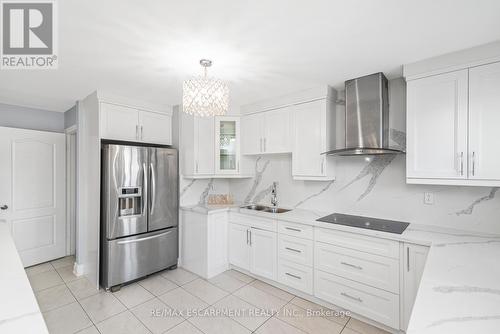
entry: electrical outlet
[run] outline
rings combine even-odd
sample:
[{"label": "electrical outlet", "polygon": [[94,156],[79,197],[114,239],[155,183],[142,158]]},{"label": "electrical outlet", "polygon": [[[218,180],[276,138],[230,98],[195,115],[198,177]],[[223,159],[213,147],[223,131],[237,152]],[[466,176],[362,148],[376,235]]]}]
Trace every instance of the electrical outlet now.
[{"label": "electrical outlet", "polygon": [[424,195],[424,204],[433,205],[434,203],[434,194],[429,192],[425,192]]}]

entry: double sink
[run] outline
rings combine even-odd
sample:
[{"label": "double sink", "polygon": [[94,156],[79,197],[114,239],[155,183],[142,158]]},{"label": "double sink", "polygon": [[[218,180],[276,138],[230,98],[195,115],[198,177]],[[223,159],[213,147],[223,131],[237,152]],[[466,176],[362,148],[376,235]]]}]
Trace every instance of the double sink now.
[{"label": "double sink", "polygon": [[265,206],[261,205],[249,205],[241,207],[242,208],[250,210],[265,212],[272,213],[284,213],[292,210],[282,208]]}]

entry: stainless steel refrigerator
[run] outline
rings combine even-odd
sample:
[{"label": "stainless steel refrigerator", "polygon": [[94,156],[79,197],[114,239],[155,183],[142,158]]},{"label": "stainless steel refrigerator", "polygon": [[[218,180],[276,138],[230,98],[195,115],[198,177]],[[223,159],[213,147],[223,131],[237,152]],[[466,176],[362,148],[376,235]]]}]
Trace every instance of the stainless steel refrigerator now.
[{"label": "stainless steel refrigerator", "polygon": [[127,282],[135,280],[158,271],[176,266],[178,257],[178,211],[179,194],[178,185],[178,153],[175,149],[160,147],[123,145],[103,142],[101,150],[102,169],[101,174],[101,236],[100,259],[100,285],[106,289],[116,288]]}]

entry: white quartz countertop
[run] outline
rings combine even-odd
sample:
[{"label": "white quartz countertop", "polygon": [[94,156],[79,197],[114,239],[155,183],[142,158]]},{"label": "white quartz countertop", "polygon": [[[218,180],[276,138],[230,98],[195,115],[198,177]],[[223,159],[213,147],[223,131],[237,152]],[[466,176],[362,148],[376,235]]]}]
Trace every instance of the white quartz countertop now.
[{"label": "white quartz countertop", "polygon": [[5,334],[16,334],[20,333],[27,334],[35,333],[40,334],[48,333],[45,323],[35,297],[12,238],[7,225],[2,221],[0,221],[0,320],[0,333]]},{"label": "white quartz countertop", "polygon": [[315,220],[331,213],[297,209],[279,214],[261,212],[233,207],[224,207],[197,209],[190,209],[208,212],[225,210],[274,219],[288,221],[365,235],[430,246],[427,260],[408,328],[407,334],[423,334],[500,333],[500,236],[438,227],[429,225],[411,224],[401,235],[320,222]]}]

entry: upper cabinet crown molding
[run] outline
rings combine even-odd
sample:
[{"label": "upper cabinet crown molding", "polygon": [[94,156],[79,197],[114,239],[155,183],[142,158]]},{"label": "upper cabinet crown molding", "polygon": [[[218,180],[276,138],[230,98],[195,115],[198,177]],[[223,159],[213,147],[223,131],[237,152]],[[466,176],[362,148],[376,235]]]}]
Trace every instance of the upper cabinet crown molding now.
[{"label": "upper cabinet crown molding", "polygon": [[336,92],[332,87],[323,85],[314,87],[289,94],[283,95],[279,97],[275,97],[254,103],[241,106],[240,111],[240,115],[245,115],[278,109],[297,104],[323,99],[335,100],[337,96]]},{"label": "upper cabinet crown molding", "polygon": [[469,68],[484,65],[495,62],[500,62],[500,41],[494,42],[467,49],[454,52],[408,64],[403,66],[403,75],[407,81],[425,77]]}]

